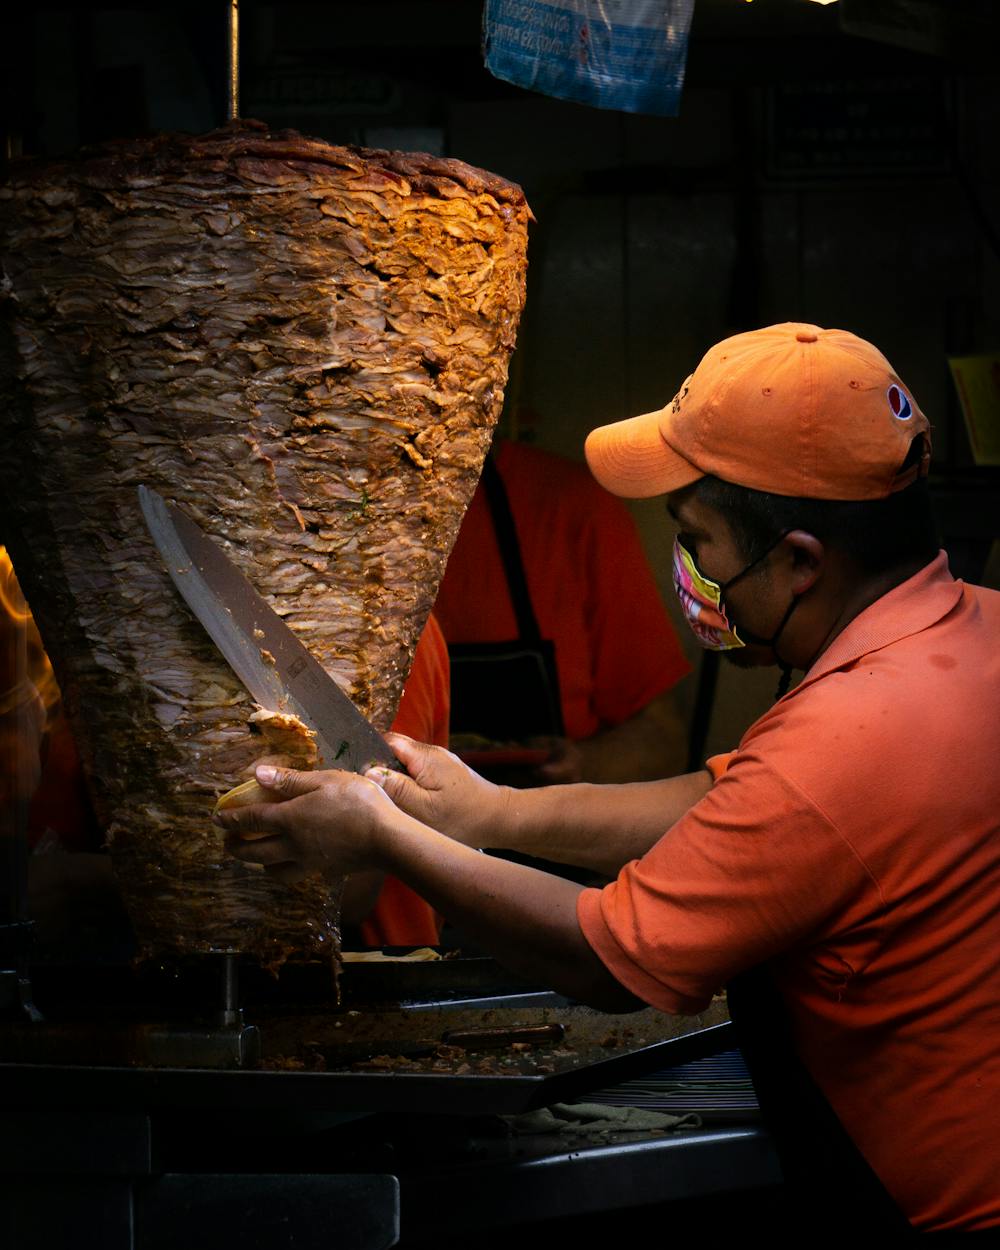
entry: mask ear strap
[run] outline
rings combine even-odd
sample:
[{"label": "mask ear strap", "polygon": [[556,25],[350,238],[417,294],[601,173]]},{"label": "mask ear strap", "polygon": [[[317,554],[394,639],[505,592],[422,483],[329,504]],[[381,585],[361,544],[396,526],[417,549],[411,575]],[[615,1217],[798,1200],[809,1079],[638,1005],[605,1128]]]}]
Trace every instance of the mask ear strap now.
[{"label": "mask ear strap", "polygon": [[766,559],[792,530],[790,528],[782,531],[766,549],[762,552],[749,564],[743,569],[725,582],[719,584],[720,594],[725,593],[731,586],[744,577]]},{"label": "mask ear strap", "polygon": [[773,702],[779,701],[788,691],[793,671],[791,667],[784,664],[780,664],[781,675],[775,693]]},{"label": "mask ear strap", "polygon": [[799,596],[793,596],[776,630],[769,639],[754,635],[744,630],[743,636],[747,641],[760,645],[770,647],[773,651],[781,671],[781,676],[775,698],[775,702],[787,692],[793,668],[781,660],[777,650],[777,644],[792,614],[800,602]]}]

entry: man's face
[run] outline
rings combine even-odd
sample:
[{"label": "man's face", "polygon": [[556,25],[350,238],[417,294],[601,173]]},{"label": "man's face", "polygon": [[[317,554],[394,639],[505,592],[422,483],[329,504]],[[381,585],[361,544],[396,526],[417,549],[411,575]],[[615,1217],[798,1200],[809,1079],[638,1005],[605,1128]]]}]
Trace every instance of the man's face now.
[{"label": "man's face", "polygon": [[[704,575],[721,586],[744,571],[750,562],[740,548],[724,515],[698,498],[693,485],[667,495],[667,511],[678,525],[678,539],[691,555]],[[787,591],[782,593],[771,573],[771,561],[768,557],[733,585],[730,591],[724,590],[722,602],[731,624],[760,637],[771,637],[788,604]],[[776,663],[776,659],[770,647],[749,643],[745,647],[724,651],[725,658],[738,667],[751,667]]]}]

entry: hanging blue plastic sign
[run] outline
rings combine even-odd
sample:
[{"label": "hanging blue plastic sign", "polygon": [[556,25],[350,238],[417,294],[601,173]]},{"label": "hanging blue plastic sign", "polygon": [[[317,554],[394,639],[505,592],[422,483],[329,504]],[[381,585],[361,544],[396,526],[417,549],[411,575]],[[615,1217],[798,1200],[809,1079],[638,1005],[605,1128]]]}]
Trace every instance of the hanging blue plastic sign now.
[{"label": "hanging blue plastic sign", "polygon": [[694,0],[520,0],[486,0],[483,21],[484,64],[495,77],[544,94],[605,109],[669,116],[678,115]]}]

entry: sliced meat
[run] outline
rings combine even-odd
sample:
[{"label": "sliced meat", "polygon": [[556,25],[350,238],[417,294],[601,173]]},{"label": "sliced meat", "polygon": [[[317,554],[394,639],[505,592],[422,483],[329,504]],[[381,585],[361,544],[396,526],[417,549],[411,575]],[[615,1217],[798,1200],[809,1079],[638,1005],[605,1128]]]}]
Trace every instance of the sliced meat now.
[{"label": "sliced meat", "polygon": [[145,530],[135,493],[142,482],[180,504],[212,535],[378,728],[390,725],[412,656],[496,422],[523,300],[529,211],[518,187],[453,160],[341,147],[244,122],[202,137],[167,136],[106,146],[58,162],[21,162],[0,193],[0,392],[12,452],[0,458],[0,528],[55,666],[133,920],[145,948],[156,952],[255,951],[267,963],[330,952],[337,944],[336,914],[325,882],[285,887],[225,856],[209,818],[216,797],[244,778],[268,748],[248,727],[254,704],[176,594]]}]

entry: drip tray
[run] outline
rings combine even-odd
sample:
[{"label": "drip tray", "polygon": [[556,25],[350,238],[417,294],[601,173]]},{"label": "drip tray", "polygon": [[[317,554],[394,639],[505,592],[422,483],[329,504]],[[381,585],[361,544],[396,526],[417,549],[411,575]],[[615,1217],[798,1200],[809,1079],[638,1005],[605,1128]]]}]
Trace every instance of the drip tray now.
[{"label": "drip tray", "polygon": [[[582,1006],[504,1007],[501,1002],[484,1010],[449,1007],[404,1010],[334,1011],[259,1009],[247,1015],[260,1032],[261,1068],[249,1070],[212,1070],[133,1066],[99,1059],[70,1021],[40,1029],[48,1034],[45,1063],[38,1063],[39,1026],[21,1026],[26,1038],[33,1034],[37,1045],[23,1054],[36,1062],[0,1062],[0,1095],[8,1105],[126,1108],[270,1108],[344,1111],[485,1114],[508,1114],[571,1099],[653,1071],[733,1047],[725,1002],[719,999],[697,1017],[670,1016],[650,1009],[626,1015],[609,1015]],[[106,1042],[116,1035],[113,1019],[90,1023],[94,1043],[102,1034]],[[63,1033],[64,1055],[59,1055],[59,1033]]]}]

